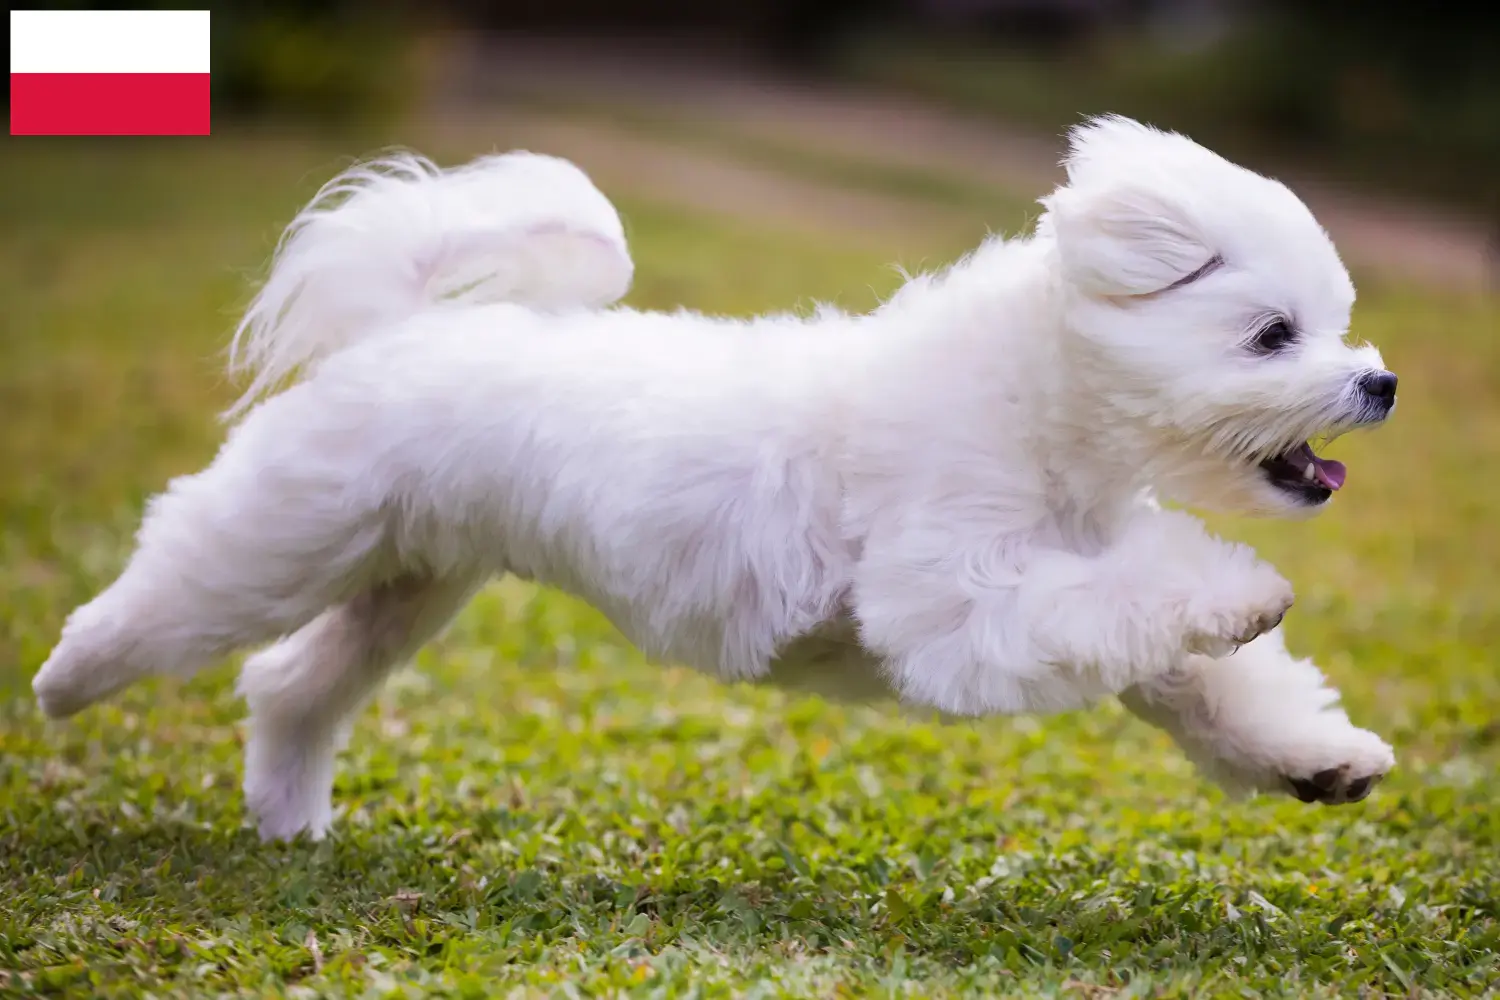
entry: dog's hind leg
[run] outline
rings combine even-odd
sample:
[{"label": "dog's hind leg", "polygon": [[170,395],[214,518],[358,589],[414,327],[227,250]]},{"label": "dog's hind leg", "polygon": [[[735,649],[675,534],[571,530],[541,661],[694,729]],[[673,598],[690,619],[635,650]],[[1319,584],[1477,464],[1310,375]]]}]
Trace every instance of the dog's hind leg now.
[{"label": "dog's hind leg", "polygon": [[149,504],[130,562],[112,586],[70,615],[58,644],[32,682],[43,711],[55,717],[71,714],[149,674],[188,676],[232,651],[289,634],[378,578],[389,536],[389,515],[367,494],[353,495],[347,461],[315,434],[297,433],[284,408],[268,406],[273,418],[254,417],[237,430],[208,469],[176,480]]},{"label": "dog's hind leg", "polygon": [[409,575],[373,588],[324,613],[291,636],[246,660],[238,687],[251,709],[251,732],[246,754],[244,792],[264,839],[288,839],[305,830],[316,840],[324,835],[332,818],[331,795],[336,755],[347,738],[351,717],[393,668],[412,655],[453,617],[484,579],[480,574],[434,579]]}]

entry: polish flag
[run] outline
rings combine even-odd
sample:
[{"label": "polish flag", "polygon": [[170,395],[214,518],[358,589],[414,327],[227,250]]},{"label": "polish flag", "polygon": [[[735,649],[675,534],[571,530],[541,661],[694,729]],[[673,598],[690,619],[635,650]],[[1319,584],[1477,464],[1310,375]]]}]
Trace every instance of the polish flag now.
[{"label": "polish flag", "polygon": [[131,10],[10,11],[10,135],[207,135],[210,131],[210,11]]}]

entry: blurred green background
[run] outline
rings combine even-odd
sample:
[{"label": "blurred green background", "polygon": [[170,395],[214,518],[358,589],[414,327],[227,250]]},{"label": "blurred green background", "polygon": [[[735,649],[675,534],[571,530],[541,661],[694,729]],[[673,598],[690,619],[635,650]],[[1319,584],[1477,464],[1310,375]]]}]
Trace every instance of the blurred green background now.
[{"label": "blurred green background", "polygon": [[[1495,14],[1381,5],[1021,3],[635,5],[562,0],[513,5],[270,4],[215,12],[215,134],[207,139],[7,139],[0,168],[0,728],[0,995],[799,996],[1477,996],[1500,976],[1496,798],[1500,538],[1500,357],[1491,238],[1498,133]],[[1297,185],[1338,240],[1362,291],[1353,334],[1377,343],[1402,379],[1402,403],[1389,427],[1337,443],[1351,483],[1312,523],[1214,522],[1260,548],[1298,587],[1288,641],[1333,676],[1355,718],[1395,743],[1400,767],[1363,805],[1328,811],[1278,799],[1233,803],[1199,780],[1167,740],[1110,705],[1061,717],[955,724],[740,687],[645,662],[590,608],[515,581],[494,585],[363,715],[337,781],[337,833],[322,845],[260,846],[242,812],[232,663],[182,686],[154,682],[66,723],[43,723],[27,690],[69,610],[105,585],[123,562],[146,497],[212,457],[234,389],[221,373],[226,337],[282,227],[318,185],[355,157],[401,143],[453,164],[488,150],[527,147],[577,159],[621,206],[639,267],[632,305],[743,314],[829,302],[868,309],[911,271],[942,266],[990,232],[1023,231],[1056,173],[1059,133],[1082,114],[1115,110],[1180,129]]]},{"label": "blurred green background", "polygon": [[273,0],[216,10],[215,88],[220,107],[234,113],[292,112],[334,120],[402,106],[413,61],[401,58],[419,35],[440,28],[523,37],[539,34],[645,43],[664,53],[696,50],[749,56],[784,73],[873,84],[912,92],[1053,132],[1084,114],[1106,109],[1170,123],[1236,155],[1265,155],[1297,160],[1346,182],[1402,190],[1461,206],[1500,209],[1500,13],[1491,5],[1433,5],[1418,12],[1409,3],[1272,0],[764,0],[711,4],[681,0],[566,0],[505,3],[447,0],[426,4],[340,0]]}]

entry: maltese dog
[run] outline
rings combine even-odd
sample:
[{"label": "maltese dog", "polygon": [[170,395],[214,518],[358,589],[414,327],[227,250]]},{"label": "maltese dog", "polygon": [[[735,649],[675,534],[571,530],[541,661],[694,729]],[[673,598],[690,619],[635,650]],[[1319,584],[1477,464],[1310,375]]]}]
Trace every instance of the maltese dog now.
[{"label": "maltese dog", "polygon": [[991,241],[941,274],[913,278],[874,313],[732,319],[614,307],[634,273],[618,213],[580,170],[563,160],[525,153],[489,156],[452,170],[406,155],[357,166],[329,183],[291,224],[236,336],[231,361],[253,377],[222,450],[204,471],[177,479],[149,503],[131,560],[113,586],[72,614],[33,687],[46,714],[65,717],[149,674],[189,675],[240,648],[271,642],[246,660],[238,687],[251,712],[243,789],[264,837],[322,836],[331,825],[334,763],[354,714],[388,674],[442,628],[485,581],[509,572],[586,598],[648,655],[736,681],[763,681],[838,694],[859,687],[955,716],[1071,710],[1110,695],[1171,735],[1206,773],[1234,792],[1278,791],[1330,805],[1361,800],[1395,762],[1388,744],[1351,723],[1317,667],[1288,653],[1277,627],[1294,600],[1291,585],[1247,547],[1217,538],[1176,505],[1287,517],[1314,513],[1345,483],[1345,468],[1307,443],[1387,419],[1397,384],[1376,350],[1347,340],[1354,288],[1330,240],[1296,195],[1178,135],[1107,116],[1072,131],[1065,172],[1030,237]]}]

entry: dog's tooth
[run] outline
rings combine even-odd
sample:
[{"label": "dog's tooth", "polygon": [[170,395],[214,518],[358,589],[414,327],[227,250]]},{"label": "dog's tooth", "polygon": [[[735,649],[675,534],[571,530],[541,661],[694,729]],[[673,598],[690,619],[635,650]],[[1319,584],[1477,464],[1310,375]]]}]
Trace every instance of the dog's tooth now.
[{"label": "dog's tooth", "polygon": [[1315,477],[1316,471],[1316,467],[1314,463],[1310,463],[1305,467],[1304,474],[1304,479],[1311,482]]}]

